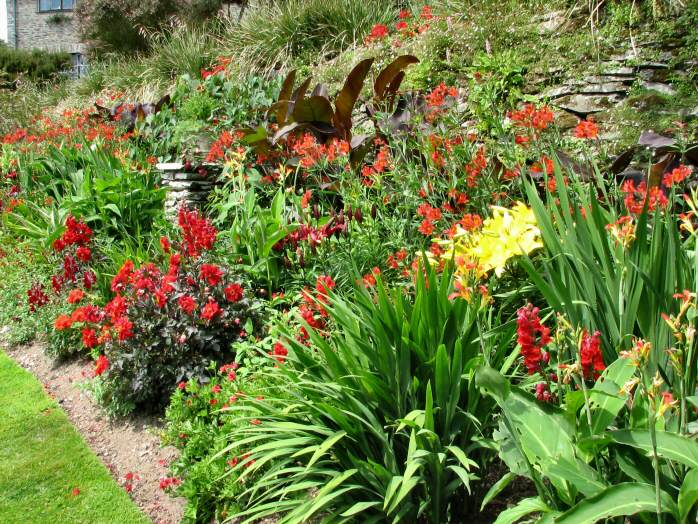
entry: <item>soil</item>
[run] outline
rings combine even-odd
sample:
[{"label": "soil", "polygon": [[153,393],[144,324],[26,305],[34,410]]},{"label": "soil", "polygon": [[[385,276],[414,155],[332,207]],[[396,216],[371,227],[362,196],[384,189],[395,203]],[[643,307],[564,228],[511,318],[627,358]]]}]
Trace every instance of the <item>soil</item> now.
[{"label": "soil", "polygon": [[136,480],[132,481],[130,495],[137,505],[157,524],[174,524],[180,522],[184,513],[185,499],[172,497],[160,489],[160,479],[168,475],[168,465],[179,453],[174,447],[161,448],[158,434],[164,425],[157,417],[137,416],[120,419],[110,419],[104,414],[91,396],[80,384],[86,382],[93,370],[93,362],[81,359],[56,361],[46,355],[40,343],[17,347],[0,346],[12,358],[39,378],[48,394],[57,400],[88,444],[105,464],[119,484],[128,490],[127,474],[132,473]]}]

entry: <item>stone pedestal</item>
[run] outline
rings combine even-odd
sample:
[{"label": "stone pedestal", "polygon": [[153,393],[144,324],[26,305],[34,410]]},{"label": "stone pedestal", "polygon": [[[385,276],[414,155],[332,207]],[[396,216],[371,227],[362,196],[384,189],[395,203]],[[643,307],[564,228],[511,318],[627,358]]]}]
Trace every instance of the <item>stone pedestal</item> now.
[{"label": "stone pedestal", "polygon": [[203,164],[195,172],[186,172],[183,163],[163,163],[155,165],[161,175],[162,186],[166,188],[165,211],[168,216],[176,218],[178,211],[183,204],[191,209],[196,208],[200,209],[204,206],[215,187],[224,185],[220,178],[221,168],[215,164]]}]

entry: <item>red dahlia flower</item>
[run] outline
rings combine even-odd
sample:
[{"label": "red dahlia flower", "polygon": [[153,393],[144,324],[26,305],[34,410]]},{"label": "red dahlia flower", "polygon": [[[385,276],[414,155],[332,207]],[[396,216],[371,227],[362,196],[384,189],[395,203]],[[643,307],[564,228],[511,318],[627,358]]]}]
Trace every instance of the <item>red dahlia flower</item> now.
[{"label": "red dahlia flower", "polygon": [[202,318],[210,322],[215,318],[222,314],[222,310],[219,304],[213,299],[209,299],[209,301],[203,309],[201,315]]},{"label": "red dahlia flower", "polygon": [[225,288],[224,292],[227,300],[234,303],[243,299],[244,293],[243,287],[237,283],[233,283]]},{"label": "red dahlia flower", "polygon": [[183,295],[185,296],[180,297],[178,301],[180,308],[184,311],[191,316],[196,310],[198,306],[196,300],[192,297],[188,295]]},{"label": "red dahlia flower", "polygon": [[223,272],[220,267],[214,264],[204,264],[201,266],[200,275],[201,279],[206,281],[210,286],[214,286],[219,283],[223,276]]}]

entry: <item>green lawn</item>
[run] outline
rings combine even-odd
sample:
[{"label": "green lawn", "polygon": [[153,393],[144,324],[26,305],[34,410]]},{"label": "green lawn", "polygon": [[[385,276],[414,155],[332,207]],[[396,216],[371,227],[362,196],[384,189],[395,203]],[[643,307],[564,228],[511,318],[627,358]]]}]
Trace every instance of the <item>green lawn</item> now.
[{"label": "green lawn", "polygon": [[0,350],[0,522],[4,524],[27,523],[90,523],[128,524],[135,523],[150,523],[149,519],[136,507],[127,494],[114,480],[105,467],[87,446],[55,401],[46,395],[40,383],[28,372],[20,367]]}]

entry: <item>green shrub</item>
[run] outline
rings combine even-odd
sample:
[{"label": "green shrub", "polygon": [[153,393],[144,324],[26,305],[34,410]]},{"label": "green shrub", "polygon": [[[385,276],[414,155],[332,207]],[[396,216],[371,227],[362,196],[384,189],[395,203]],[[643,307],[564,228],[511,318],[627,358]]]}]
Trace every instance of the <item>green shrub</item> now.
[{"label": "green shrub", "polygon": [[3,84],[13,84],[18,78],[27,79],[34,82],[48,80],[55,77],[61,72],[70,67],[71,61],[69,53],[57,53],[39,50],[19,50],[8,47],[5,43],[0,41],[0,88]]}]

